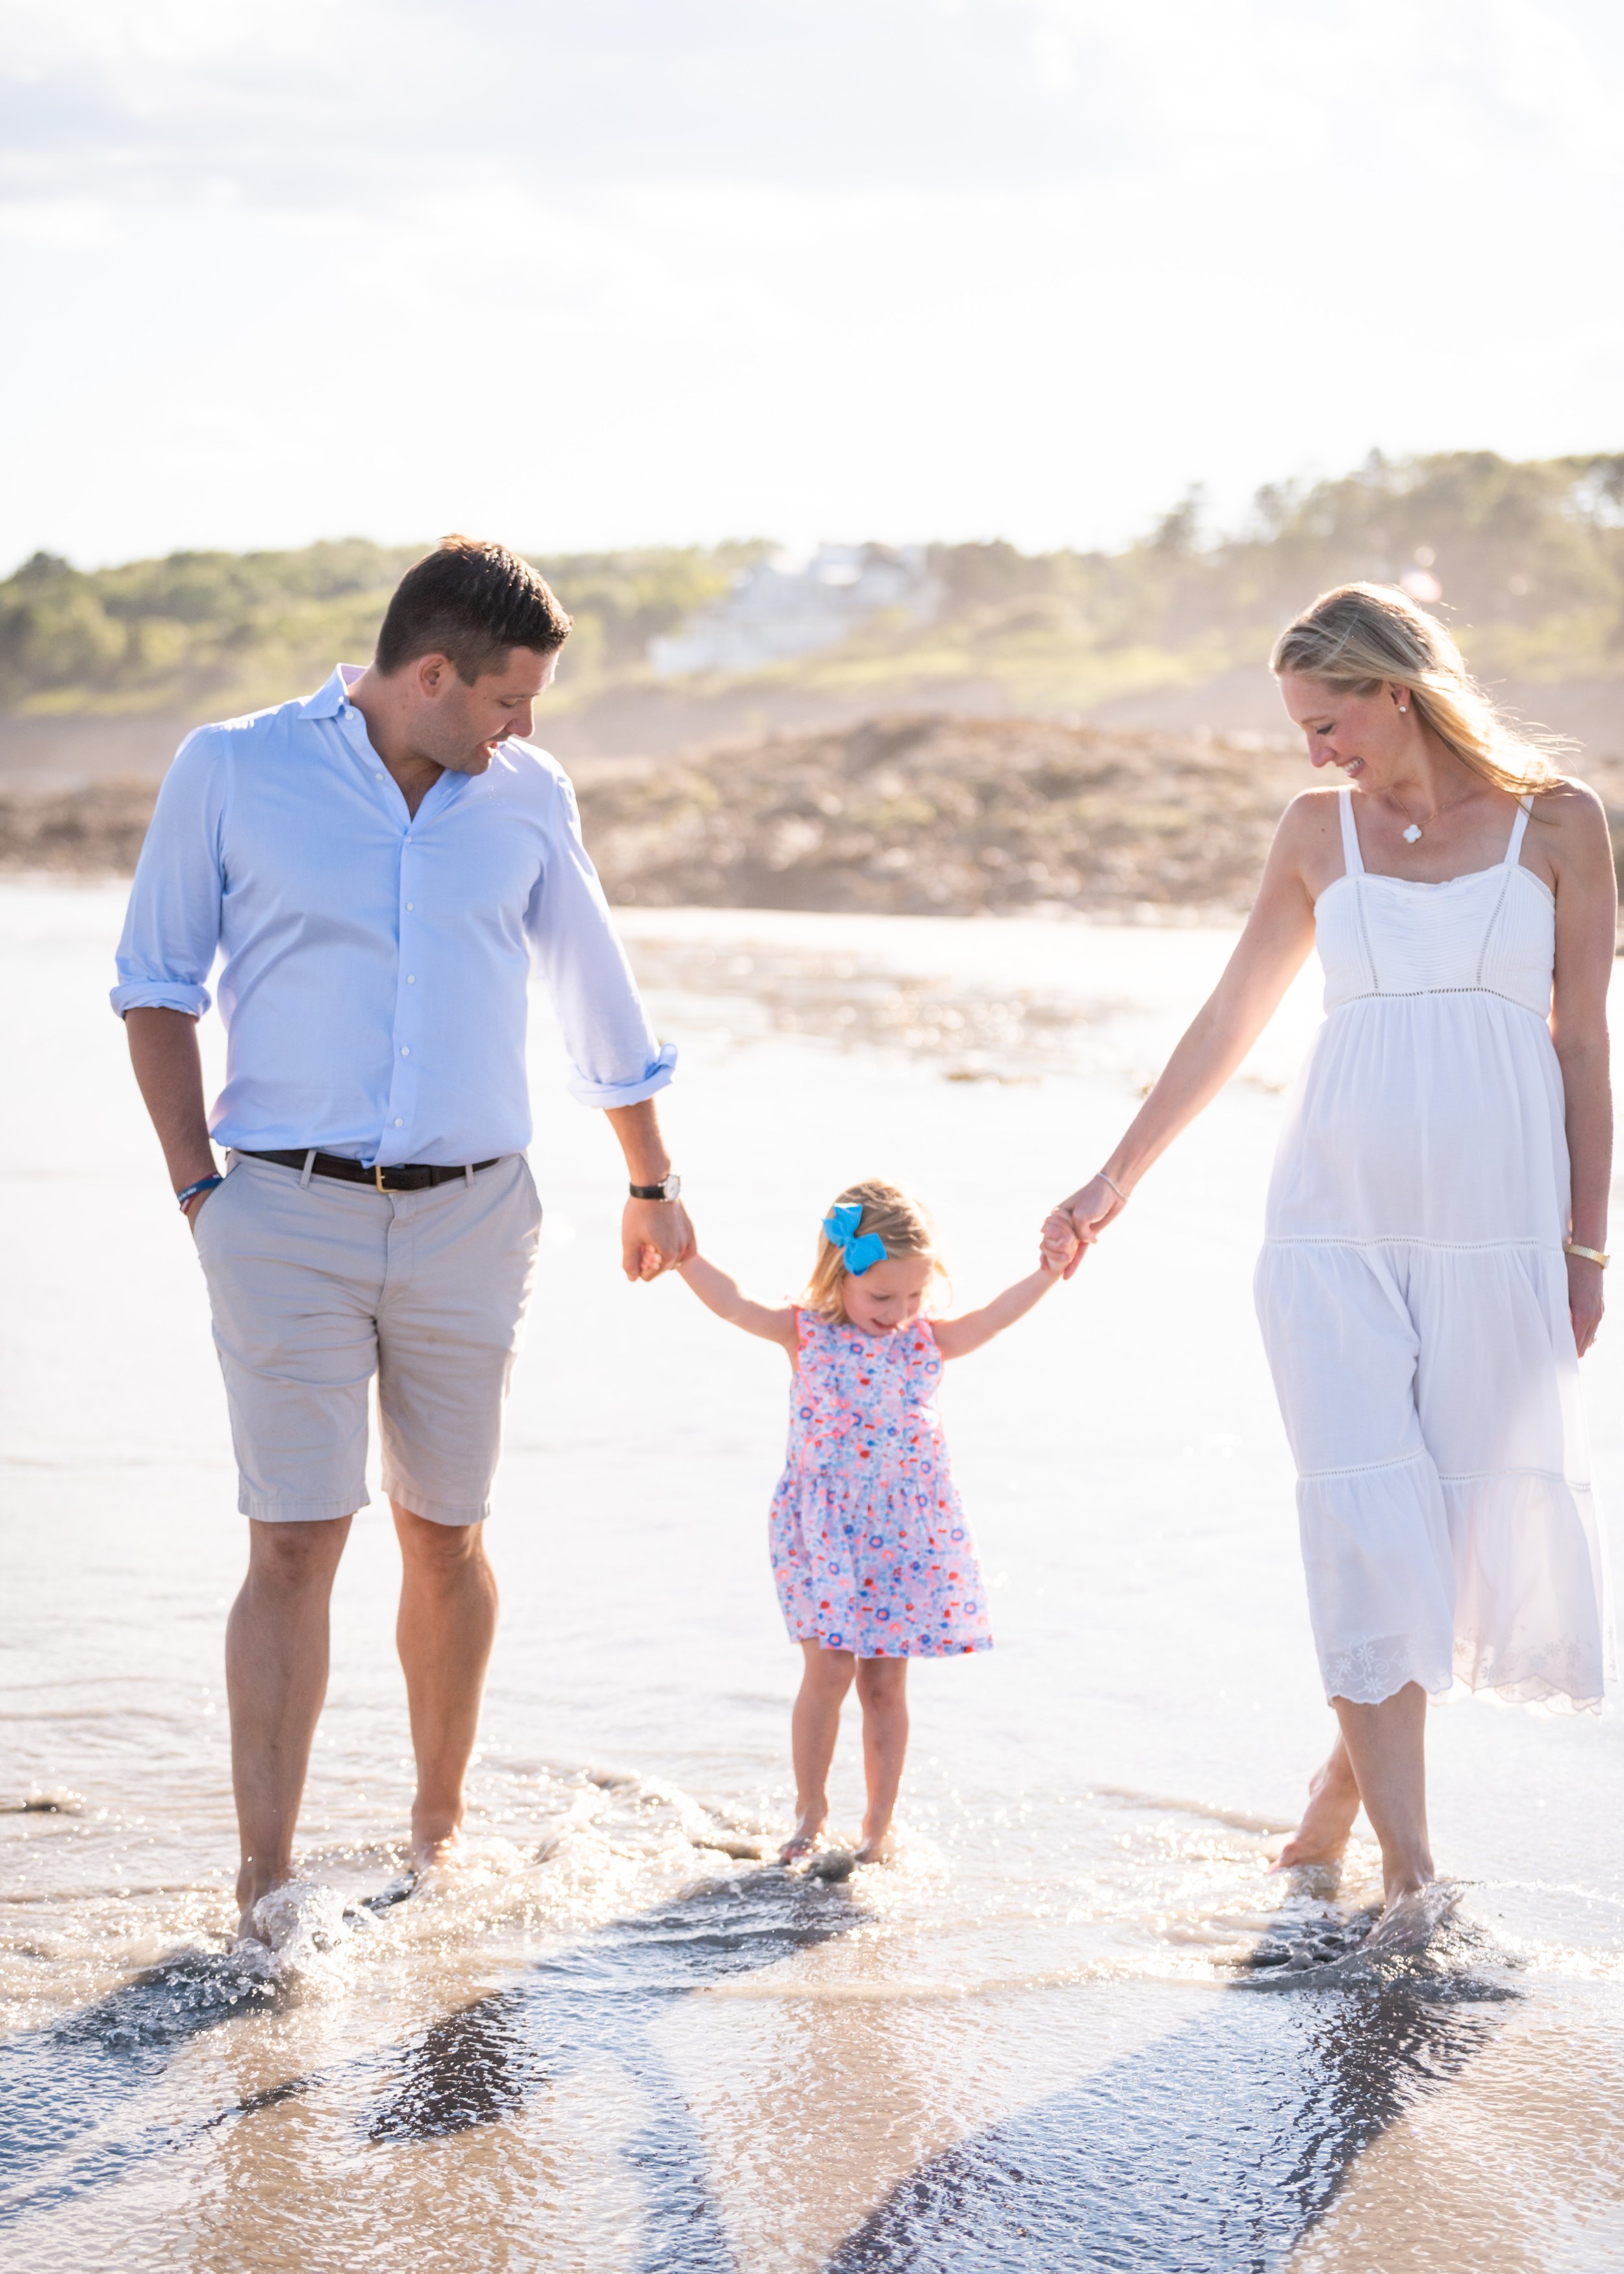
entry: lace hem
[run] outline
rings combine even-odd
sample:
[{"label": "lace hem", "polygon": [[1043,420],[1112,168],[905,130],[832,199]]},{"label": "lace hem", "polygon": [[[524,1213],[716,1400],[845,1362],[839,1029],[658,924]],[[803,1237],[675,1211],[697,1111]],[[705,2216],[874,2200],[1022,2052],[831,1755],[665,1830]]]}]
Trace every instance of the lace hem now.
[{"label": "lace hem", "polygon": [[1424,1667],[1416,1638],[1405,1636],[1362,1642],[1327,1655],[1321,1665],[1327,1701],[1341,1698],[1354,1704],[1378,1705],[1414,1682],[1434,1701],[1477,1694],[1508,1706],[1528,1706],[1553,1714],[1600,1713],[1605,1706],[1605,1683],[1617,1674],[1607,1652],[1599,1666],[1593,1641],[1576,1636],[1566,1636],[1541,1648],[1533,1665],[1496,1667],[1499,1655],[1473,1636],[1457,1637],[1449,1669]]},{"label": "lace hem", "polygon": [[1484,1694],[1507,1706],[1539,1707],[1550,1713],[1599,1713],[1604,1709],[1605,1683],[1617,1675],[1609,1642],[1598,1653],[1594,1638],[1566,1635],[1543,1646],[1529,1663],[1529,1653],[1519,1653],[1521,1665],[1504,1661],[1507,1656],[1485,1646],[1479,1637],[1457,1637],[1453,1658],[1456,1690],[1462,1694]]},{"label": "lace hem", "polygon": [[1363,1641],[1323,1655],[1322,1670],[1327,1700],[1341,1698],[1353,1704],[1375,1705],[1384,1701],[1414,1682],[1432,1696],[1447,1695],[1455,1680],[1454,1668],[1436,1665],[1428,1669],[1418,1662],[1421,1655],[1415,1637],[1404,1635]]}]

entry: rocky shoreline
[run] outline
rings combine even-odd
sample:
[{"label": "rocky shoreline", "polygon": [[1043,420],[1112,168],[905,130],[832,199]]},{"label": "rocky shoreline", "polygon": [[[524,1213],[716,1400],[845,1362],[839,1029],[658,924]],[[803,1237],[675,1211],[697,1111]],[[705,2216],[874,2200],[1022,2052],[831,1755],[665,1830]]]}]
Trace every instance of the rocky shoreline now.
[{"label": "rocky shoreline", "polygon": [[[771,736],[675,758],[580,761],[574,769],[586,837],[612,900],[628,906],[706,905],[814,911],[966,915],[1055,909],[1101,917],[1175,918],[1181,912],[1237,913],[1250,903],[1279,811],[1310,778],[1300,751],[1284,736],[1137,734],[1034,719],[967,719],[936,712],[876,717],[853,727]],[[116,779],[0,794],[0,870],[86,876],[132,871],[154,801],[149,783]],[[1616,837],[1624,837],[1624,767],[1606,760],[1585,772],[1613,809]]]}]

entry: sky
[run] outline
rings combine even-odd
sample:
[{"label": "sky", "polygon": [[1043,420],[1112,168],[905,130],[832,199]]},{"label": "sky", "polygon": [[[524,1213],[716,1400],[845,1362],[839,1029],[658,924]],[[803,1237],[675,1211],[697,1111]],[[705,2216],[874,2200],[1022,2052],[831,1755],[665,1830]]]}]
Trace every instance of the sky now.
[{"label": "sky", "polygon": [[9,347],[0,360],[0,570],[41,547],[86,566],[189,547],[284,546],[350,533],[403,543],[458,528],[544,552],[763,535],[784,541],[1007,538],[1028,548],[1124,543],[1199,483],[1212,527],[1237,526],[1259,484],[1344,470],[1366,455],[1485,447],[1513,456],[1624,448],[1624,11],[1609,0],[0,0],[0,245]]}]

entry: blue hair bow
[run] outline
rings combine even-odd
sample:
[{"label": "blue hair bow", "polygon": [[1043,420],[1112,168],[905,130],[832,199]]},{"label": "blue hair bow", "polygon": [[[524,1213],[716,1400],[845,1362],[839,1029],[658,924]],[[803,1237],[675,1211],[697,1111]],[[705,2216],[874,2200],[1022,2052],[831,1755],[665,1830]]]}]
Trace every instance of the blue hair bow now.
[{"label": "blue hair bow", "polygon": [[858,1236],[862,1210],[858,1203],[835,1207],[823,1221],[823,1228],[831,1245],[841,1249],[846,1270],[853,1276],[861,1276],[872,1265],[885,1260],[888,1254],[883,1240],[874,1233]]}]

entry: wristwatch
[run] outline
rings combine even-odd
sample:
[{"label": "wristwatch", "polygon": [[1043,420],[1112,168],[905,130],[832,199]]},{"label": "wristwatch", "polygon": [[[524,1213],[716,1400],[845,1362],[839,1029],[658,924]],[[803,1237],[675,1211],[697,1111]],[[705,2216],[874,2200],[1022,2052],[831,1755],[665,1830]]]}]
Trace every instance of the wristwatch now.
[{"label": "wristwatch", "polygon": [[648,1201],[673,1201],[679,1198],[681,1188],[681,1177],[674,1172],[669,1172],[662,1182],[650,1185],[630,1184],[628,1188],[631,1198]]}]

